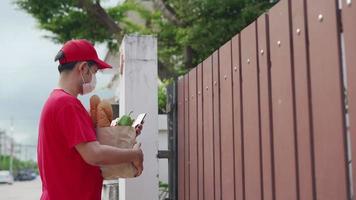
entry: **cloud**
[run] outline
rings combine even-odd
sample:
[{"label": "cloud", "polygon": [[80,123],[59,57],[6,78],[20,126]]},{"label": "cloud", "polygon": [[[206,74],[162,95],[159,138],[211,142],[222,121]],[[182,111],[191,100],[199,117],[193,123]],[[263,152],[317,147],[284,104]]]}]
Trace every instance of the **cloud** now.
[{"label": "cloud", "polygon": [[[0,22],[1,26],[0,37],[0,43],[2,47],[0,49],[1,65],[0,76],[0,129],[5,129],[9,130],[10,124],[10,118],[14,118],[15,130],[14,135],[16,141],[21,143],[35,145],[37,141],[38,123],[41,110],[43,105],[53,88],[57,86],[59,75],[57,69],[57,64],[53,60],[61,45],[55,44],[49,40],[42,37],[47,33],[37,28],[36,22],[31,16],[20,10],[12,3],[12,0],[0,0]],[[98,74],[98,88],[102,87],[108,83],[111,75]],[[104,58],[106,50],[105,44],[97,46],[99,57]],[[111,95],[111,91],[106,90],[96,92],[106,98]],[[87,106],[89,95],[80,98]],[[115,5],[110,1],[105,1],[106,5]]]}]

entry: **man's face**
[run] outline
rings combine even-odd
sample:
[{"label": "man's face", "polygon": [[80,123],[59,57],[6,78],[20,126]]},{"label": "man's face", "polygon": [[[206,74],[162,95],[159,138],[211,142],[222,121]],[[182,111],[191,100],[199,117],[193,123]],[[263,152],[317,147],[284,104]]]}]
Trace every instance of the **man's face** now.
[{"label": "man's face", "polygon": [[89,83],[92,79],[93,76],[97,73],[98,69],[97,64],[93,62],[84,62],[80,63],[80,65],[79,69],[83,72],[80,72],[83,77],[85,83]]},{"label": "man's face", "polygon": [[78,85],[80,90],[80,94],[87,94],[91,92],[95,89],[96,81],[95,77],[94,77],[98,70],[98,69],[97,65],[93,62],[85,62],[87,61],[78,63],[77,70],[78,70],[77,77],[81,79],[78,79]]}]

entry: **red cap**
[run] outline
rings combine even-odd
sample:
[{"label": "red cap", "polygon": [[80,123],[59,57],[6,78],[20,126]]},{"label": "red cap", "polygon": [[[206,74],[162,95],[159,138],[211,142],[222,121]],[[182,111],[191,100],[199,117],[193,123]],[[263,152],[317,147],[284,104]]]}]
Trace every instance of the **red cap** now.
[{"label": "red cap", "polygon": [[84,39],[79,39],[77,40],[71,40],[66,42],[63,46],[61,50],[56,57],[55,60],[59,60],[59,64],[64,64],[73,62],[88,61],[93,61],[97,64],[99,69],[112,68],[110,65],[103,61],[99,59],[96,51],[93,45],[88,41]]}]

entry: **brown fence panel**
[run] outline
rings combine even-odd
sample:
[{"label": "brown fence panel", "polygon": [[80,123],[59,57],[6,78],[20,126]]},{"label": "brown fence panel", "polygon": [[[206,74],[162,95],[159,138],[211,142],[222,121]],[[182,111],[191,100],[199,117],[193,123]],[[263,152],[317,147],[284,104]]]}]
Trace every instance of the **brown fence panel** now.
[{"label": "brown fence panel", "polygon": [[204,158],[204,195],[205,193],[204,200],[214,200],[214,189],[215,185],[214,178],[214,143],[213,133],[214,129],[213,122],[213,77],[212,70],[213,72],[212,63],[212,56],[203,61],[203,85],[202,89],[203,99],[203,119],[204,117],[203,126],[203,132],[204,150],[203,154]]},{"label": "brown fence panel", "polygon": [[298,163],[299,187],[300,199],[307,200],[313,199],[313,186],[314,188],[313,180],[312,149],[310,117],[311,113],[310,108],[310,97],[309,92],[310,82],[308,68],[308,53],[306,39],[307,35],[305,23],[305,9],[304,0],[291,0],[292,12],[291,11],[292,19],[292,31],[294,59],[295,98],[296,104],[296,124],[298,151]]},{"label": "brown fence panel", "polygon": [[316,0],[312,1],[307,1],[308,15],[308,23],[310,54],[310,63],[312,102],[313,122],[315,157],[316,195],[318,199],[322,199],[326,200],[330,199],[348,199],[346,162],[347,163],[345,148],[346,150],[345,140],[346,132],[344,124],[344,113],[343,96],[341,74],[342,69],[341,65],[339,37],[337,18],[337,1],[333,0]]},{"label": "brown fence panel", "polygon": [[185,167],[184,171],[185,193],[185,200],[189,200],[190,186],[190,176],[189,178],[190,173],[189,154],[189,149],[190,151],[189,144],[189,77],[190,76],[186,75],[184,77],[184,94],[185,100],[184,111],[185,109],[184,116],[184,138],[185,142],[184,144],[185,150],[184,148],[185,162],[184,160]]},{"label": "brown fence panel", "polygon": [[241,39],[241,56],[242,84],[243,120],[244,146],[245,192],[245,198],[248,200],[257,200],[262,198],[261,179],[262,175],[261,170],[260,129],[259,124],[259,94],[257,57],[256,52],[257,52],[256,29],[256,23],[254,22],[242,31],[240,35]]},{"label": "brown fence panel", "polygon": [[219,52],[220,84],[221,91],[220,96],[220,106],[221,110],[220,112],[221,134],[221,165],[222,195],[222,199],[234,199],[234,157],[233,134],[233,115],[232,110],[233,106],[232,99],[232,88],[231,57],[231,40],[224,45],[220,48]]},{"label": "brown fence panel", "polygon": [[184,114],[185,110],[184,91],[184,79],[183,77],[178,80],[178,133],[178,153],[177,151],[178,157],[178,187],[178,199],[180,200],[184,200],[185,196],[184,197],[185,191],[185,175],[184,177],[185,171],[185,157],[184,153],[185,148],[184,127]]},{"label": "brown fence panel", "polygon": [[214,167],[215,189],[215,198],[216,200],[220,200],[221,198],[221,145],[220,118],[220,85],[219,76],[220,72],[219,65],[219,51],[215,51],[213,54],[213,110],[214,112],[213,117],[214,133],[213,131],[214,143]]},{"label": "brown fence panel", "polygon": [[242,92],[241,85],[241,76],[240,71],[241,73],[240,54],[240,37],[241,36],[237,35],[232,38],[232,55],[233,77],[233,101],[234,109],[233,107],[234,113],[234,136],[235,158],[235,200],[244,200],[244,177],[243,150],[243,145],[242,140],[243,142],[242,129],[242,111],[241,90]]},{"label": "brown fence panel", "polygon": [[[356,57],[356,10],[354,0],[342,0],[342,14],[340,19],[338,7],[339,0],[282,0],[267,13],[263,15],[224,45],[178,81],[178,188],[180,200],[218,200],[233,199],[240,200],[261,199],[268,200],[349,199],[350,188],[347,158],[346,118],[343,85],[343,77],[347,78],[348,105],[353,162],[356,160]],[[342,72],[342,46],[345,50],[346,76]],[[354,194],[356,190],[356,173],[353,173]],[[356,172],[356,164],[353,163],[353,172]],[[339,36],[343,29],[343,37]]]},{"label": "brown fence panel", "polygon": [[200,200],[204,200],[204,168],[203,161],[204,163],[203,150],[204,152],[203,146],[204,148],[203,139],[204,138],[203,131],[203,108],[202,87],[203,80],[202,73],[202,64],[199,64],[197,68],[197,110],[198,118],[197,122],[198,128],[198,199]]},{"label": "brown fence panel", "polygon": [[342,15],[342,20],[344,36],[345,51],[347,71],[347,78],[348,84],[347,88],[348,98],[348,108],[350,128],[349,128],[351,136],[352,152],[352,157],[353,169],[352,167],[353,175],[353,190],[355,195],[356,189],[356,55],[356,9],[356,0],[350,1],[342,0],[343,4]]},{"label": "brown fence panel", "polygon": [[198,151],[197,134],[197,69],[195,68],[190,71],[189,76],[189,132],[189,156],[190,174],[189,172],[190,180],[190,192],[189,199],[192,200],[197,200],[198,198],[198,154],[197,149]]},{"label": "brown fence panel", "polygon": [[267,15],[263,15],[257,19],[258,45],[258,54],[259,66],[260,100],[260,114],[261,126],[262,164],[263,169],[262,173],[263,187],[263,200],[270,200],[274,199],[273,192],[273,183],[272,160],[272,129],[271,122],[272,124],[271,111],[271,103],[270,94],[271,96],[270,85],[271,85],[270,78],[269,51],[267,39]]},{"label": "brown fence panel", "polygon": [[276,200],[282,200],[286,199],[291,200],[297,200],[297,182],[295,138],[295,131],[293,103],[293,94],[292,71],[291,52],[289,26],[288,1],[281,1],[269,11],[270,36],[271,66],[272,105],[273,121],[273,131],[275,178]]}]

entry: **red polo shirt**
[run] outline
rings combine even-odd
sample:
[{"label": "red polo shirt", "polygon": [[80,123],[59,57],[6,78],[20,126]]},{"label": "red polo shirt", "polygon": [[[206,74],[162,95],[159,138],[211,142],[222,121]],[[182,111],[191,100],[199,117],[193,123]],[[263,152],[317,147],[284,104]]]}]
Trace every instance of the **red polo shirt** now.
[{"label": "red polo shirt", "polygon": [[79,100],[73,96],[60,89],[55,89],[50,95],[42,110],[39,127],[38,147],[37,151],[38,161],[38,165],[42,182],[42,193],[41,200],[101,200],[101,195],[102,181],[103,181],[99,167],[94,166],[87,164],[76,150],[75,145],[85,142],[96,141],[95,130],[89,114]]}]

